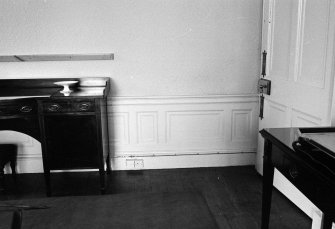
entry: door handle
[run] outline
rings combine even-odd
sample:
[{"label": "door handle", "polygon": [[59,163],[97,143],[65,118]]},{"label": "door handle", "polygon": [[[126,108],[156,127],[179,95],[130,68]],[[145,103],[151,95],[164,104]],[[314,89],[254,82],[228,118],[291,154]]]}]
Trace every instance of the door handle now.
[{"label": "door handle", "polygon": [[266,79],[262,79],[264,78],[260,79],[259,78],[258,85],[258,91],[260,94],[260,109],[259,116],[261,120],[263,119],[264,107],[264,94],[270,95],[271,91],[271,81]]}]

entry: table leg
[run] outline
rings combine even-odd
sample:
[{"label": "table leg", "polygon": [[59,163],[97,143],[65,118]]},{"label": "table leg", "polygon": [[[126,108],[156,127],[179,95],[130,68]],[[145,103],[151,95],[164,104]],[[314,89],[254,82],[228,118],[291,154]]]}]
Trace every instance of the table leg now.
[{"label": "table leg", "polygon": [[109,127],[108,114],[108,103],[106,98],[105,101],[105,107],[106,117],[107,133],[107,144],[108,144],[107,148],[108,152],[106,164],[107,170],[107,174],[110,174],[111,172],[111,168],[110,153],[111,155],[110,148],[111,148],[109,142],[109,138],[110,134]]},{"label": "table leg", "polygon": [[324,214],[323,220],[322,229],[332,229],[332,226],[334,218],[333,218],[326,214]]},{"label": "table leg", "polygon": [[44,171],[45,182],[46,188],[46,193],[47,197],[50,197],[51,195],[51,190],[50,175],[50,171]]},{"label": "table leg", "polygon": [[4,173],[3,169],[5,168],[0,168],[0,193],[4,193],[5,189]]},{"label": "table leg", "polygon": [[13,214],[12,222],[11,227],[13,229],[21,229],[22,223],[23,214],[23,210],[21,209],[17,209],[19,210],[15,210]]},{"label": "table leg", "polygon": [[106,168],[107,166],[106,170],[107,174],[111,174],[111,165],[110,158],[110,154],[108,154],[106,161]]},{"label": "table leg", "polygon": [[271,159],[272,143],[268,140],[265,139],[264,149],[263,168],[263,184],[262,205],[262,216],[261,229],[268,229],[269,227],[269,223],[271,206],[271,202],[273,185],[274,167],[272,166]]},{"label": "table leg", "polygon": [[100,190],[101,194],[105,194],[105,172],[104,168],[100,168],[99,170],[100,178]]}]

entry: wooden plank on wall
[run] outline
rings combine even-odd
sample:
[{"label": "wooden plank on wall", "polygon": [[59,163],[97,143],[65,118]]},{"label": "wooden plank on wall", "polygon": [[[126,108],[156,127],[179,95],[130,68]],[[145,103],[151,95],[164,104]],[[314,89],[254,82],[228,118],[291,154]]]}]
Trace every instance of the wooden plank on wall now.
[{"label": "wooden plank on wall", "polygon": [[114,60],[114,54],[112,53],[105,53],[103,54],[53,54],[33,55],[16,55],[0,56],[0,62],[25,62],[44,61],[78,61],[99,60]]}]

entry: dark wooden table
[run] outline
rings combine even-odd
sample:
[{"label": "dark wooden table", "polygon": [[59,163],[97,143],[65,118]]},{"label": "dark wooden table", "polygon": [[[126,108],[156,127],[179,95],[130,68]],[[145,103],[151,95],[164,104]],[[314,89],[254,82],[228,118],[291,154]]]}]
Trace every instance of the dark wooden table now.
[{"label": "dark wooden table", "polygon": [[[273,183],[274,167],[278,170],[310,200],[324,213],[323,224],[323,228],[332,229],[332,223],[335,219],[335,172],[325,166],[325,163],[334,163],[330,160],[323,160],[321,153],[314,149],[314,153],[318,157],[312,157],[304,152],[311,149],[297,150],[296,146],[300,146],[297,142],[301,129],[297,128],[271,128],[259,131],[265,140],[264,150],[263,173],[263,186],[262,209],[262,224],[261,228],[265,229],[269,228],[269,224]],[[320,131],[329,132],[334,132],[335,128],[319,128]]]},{"label": "dark wooden table", "polygon": [[[41,142],[42,148],[43,166],[46,184],[46,190],[47,196],[51,196],[50,171],[57,170],[90,169],[99,169],[100,175],[100,185],[101,193],[105,193],[105,161],[108,173],[110,170],[108,131],[107,106],[107,96],[109,92],[110,83],[110,79],[106,77],[97,77],[95,78],[71,78],[25,79],[12,79],[0,80],[0,130],[12,130],[27,134],[32,137]],[[62,93],[63,87],[55,84],[58,81],[78,81],[70,93]]]}]

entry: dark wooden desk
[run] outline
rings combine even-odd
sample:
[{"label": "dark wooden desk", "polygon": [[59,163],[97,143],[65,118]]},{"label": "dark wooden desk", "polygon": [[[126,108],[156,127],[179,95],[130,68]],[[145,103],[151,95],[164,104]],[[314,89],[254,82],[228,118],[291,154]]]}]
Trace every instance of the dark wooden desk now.
[{"label": "dark wooden desk", "polygon": [[[265,229],[269,228],[269,223],[273,182],[274,168],[277,169],[311,201],[324,213],[323,228],[332,229],[332,223],[335,219],[335,176],[334,172],[325,167],[323,163],[314,158],[314,159],[299,151],[294,149],[292,145],[298,138],[298,128],[273,128],[271,129],[264,129],[260,131],[265,140],[264,150],[263,173],[263,186],[262,209],[262,224],[261,228]],[[335,128],[329,128],[329,130],[335,131]]]},{"label": "dark wooden desk", "polygon": [[[99,169],[100,175],[100,185],[101,193],[105,193],[105,161],[107,165],[107,172],[111,171],[110,170],[107,111],[107,96],[109,92],[110,82],[109,78],[101,77],[97,78],[64,78],[42,79],[16,79],[0,80],[0,130],[12,130],[24,133],[32,137],[41,142],[42,148],[43,165],[46,184],[46,190],[47,196],[51,196],[50,171],[55,170],[92,169]],[[61,93],[62,87],[54,84],[55,81],[77,80],[78,84],[73,88],[71,93]]]}]

